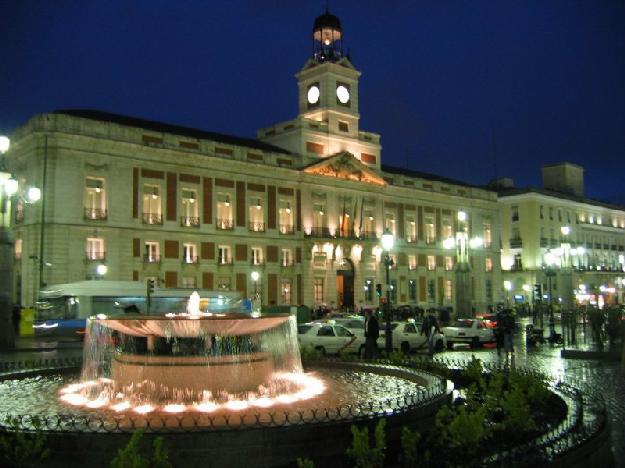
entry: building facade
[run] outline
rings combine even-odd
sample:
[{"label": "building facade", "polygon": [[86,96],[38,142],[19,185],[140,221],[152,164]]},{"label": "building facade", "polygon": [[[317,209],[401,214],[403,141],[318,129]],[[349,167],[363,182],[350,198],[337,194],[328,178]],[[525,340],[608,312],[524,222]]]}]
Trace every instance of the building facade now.
[{"label": "building facade", "polygon": [[[213,290],[237,290],[248,296],[258,289],[263,304],[330,305],[347,308],[379,305],[376,285],[386,283],[380,238],[385,229],[395,235],[390,280],[392,302],[426,307],[454,306],[456,251],[447,243],[460,229],[470,237],[481,237],[483,245],[470,251],[472,306],[479,311],[501,300],[500,223],[496,192],[440,177],[387,166],[383,163],[379,135],[359,129],[358,90],[359,73],[342,51],[342,31],[337,17],[327,14],[316,19],[313,35],[313,54],[297,76],[299,91],[299,115],[294,119],[259,131],[257,140],[236,137],[94,111],[70,110],[36,116],[14,133],[6,163],[23,182],[41,186],[43,200],[36,206],[16,206],[14,213],[16,272],[16,299],[25,305],[33,304],[41,287],[87,279],[157,281],[158,287],[201,288]],[[251,280],[254,270],[260,274],[257,281]],[[467,214],[459,225],[458,212]]]},{"label": "building facade", "polygon": [[543,167],[543,189],[519,189],[509,186],[500,187],[499,202],[501,211],[503,247],[501,261],[504,280],[509,282],[508,300],[530,303],[540,300],[547,301],[551,295],[553,303],[568,307],[576,303],[596,305],[623,303],[623,295],[625,272],[625,208],[596,201],[584,197],[583,168],[571,163],[563,163]]}]

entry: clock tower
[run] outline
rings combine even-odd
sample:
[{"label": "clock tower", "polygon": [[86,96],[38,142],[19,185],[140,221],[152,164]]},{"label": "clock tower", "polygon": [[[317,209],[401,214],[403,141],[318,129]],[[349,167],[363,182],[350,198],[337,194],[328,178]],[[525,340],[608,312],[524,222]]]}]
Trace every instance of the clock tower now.
[{"label": "clock tower", "polygon": [[327,11],[316,18],[312,30],[312,54],[303,67],[296,75],[298,86],[298,116],[295,120],[266,129],[260,130],[258,135],[261,140],[303,155],[305,163],[315,159],[331,156],[342,151],[347,151],[366,164],[379,168],[380,164],[380,154],[379,135],[359,130],[359,104],[358,81],[361,74],[353,65],[343,49],[343,41],[344,35],[339,18]]}]

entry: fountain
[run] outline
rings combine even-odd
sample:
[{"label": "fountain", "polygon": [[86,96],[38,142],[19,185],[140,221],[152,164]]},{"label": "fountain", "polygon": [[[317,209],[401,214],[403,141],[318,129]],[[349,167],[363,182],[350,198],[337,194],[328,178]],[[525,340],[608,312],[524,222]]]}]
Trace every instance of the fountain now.
[{"label": "fountain", "polygon": [[277,403],[311,398],[322,393],[325,387],[319,379],[303,374],[297,341],[295,317],[284,315],[261,317],[234,311],[226,313],[201,312],[199,294],[194,291],[189,300],[185,313],[160,316],[97,317],[88,321],[81,382],[69,385],[61,390],[61,400],[72,405],[88,408],[109,409],[118,412],[132,410],[142,414],[158,411],[172,412],[205,411],[253,406],[267,407]]}]

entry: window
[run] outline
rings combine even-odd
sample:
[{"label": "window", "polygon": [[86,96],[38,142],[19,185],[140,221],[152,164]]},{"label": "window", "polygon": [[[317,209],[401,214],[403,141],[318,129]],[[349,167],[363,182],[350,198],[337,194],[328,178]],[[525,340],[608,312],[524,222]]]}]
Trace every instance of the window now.
[{"label": "window", "polygon": [[195,277],[182,277],[182,282],[181,287],[184,288],[196,288],[197,286],[197,282]]},{"label": "window", "polygon": [[483,234],[484,248],[491,248],[492,246],[492,233],[491,226],[490,222],[485,222],[483,225]]},{"label": "window", "polygon": [[228,230],[233,229],[233,209],[231,201],[231,195],[227,193],[217,193],[217,223],[216,225],[217,229]]},{"label": "window", "polygon": [[292,201],[288,200],[281,199],[279,202],[279,208],[278,212],[279,222],[279,232],[282,234],[293,234],[294,230],[293,222],[293,218]]},{"label": "window", "polygon": [[434,243],[436,239],[435,226],[433,217],[429,216],[425,218],[425,228],[426,244],[430,244]]},{"label": "window", "polygon": [[197,249],[197,244],[193,243],[183,243],[183,262],[189,264],[194,264],[198,262]]},{"label": "window", "polygon": [[317,229],[317,230],[321,231],[321,228],[325,227],[325,215],[326,211],[325,207],[325,203],[316,203],[313,207],[313,230]]},{"label": "window", "polygon": [[450,280],[445,280],[444,287],[444,296],[446,300],[451,300],[452,298],[452,281]]},{"label": "window", "polygon": [[224,245],[219,245],[218,248],[218,263],[223,265],[226,264],[231,264],[232,262],[232,257],[231,250],[230,246]]},{"label": "window", "polygon": [[519,216],[518,205],[512,205],[511,208],[511,220],[512,222],[519,221]]},{"label": "window", "polygon": [[519,228],[512,228],[511,233],[512,231],[512,239],[516,240],[520,239],[520,232]]},{"label": "window", "polygon": [[144,247],[145,251],[144,256],[144,261],[151,263],[160,261],[159,248],[159,243],[154,241],[146,241]]},{"label": "window", "polygon": [[370,303],[374,302],[373,301],[373,296],[374,284],[372,279],[368,279],[365,281],[364,290],[365,302]]},{"label": "window", "polygon": [[104,179],[100,178],[87,177],[85,181],[84,204],[84,215],[85,219],[107,219],[106,199],[104,183]]},{"label": "window", "polygon": [[493,269],[493,263],[492,258],[488,257],[485,260],[485,271],[487,272],[491,272]]},{"label": "window", "polygon": [[408,216],[406,217],[405,228],[405,233],[406,241],[409,242],[415,242],[416,240],[416,225],[415,221],[414,216]]},{"label": "window", "polygon": [[558,209],[557,213],[558,215],[558,221],[561,222],[562,222],[562,213],[561,209]]},{"label": "window", "polygon": [[486,279],[485,283],[485,287],[486,301],[490,303],[492,303],[493,299],[493,295],[492,280],[488,279]]},{"label": "window", "polygon": [[334,329],[330,326],[323,326],[321,327],[320,327],[317,333],[317,337],[318,336],[332,337],[335,336]]},{"label": "window", "polygon": [[427,256],[427,269],[431,271],[431,270],[435,270],[436,266],[436,260],[435,256],[431,255]]},{"label": "window", "polygon": [[366,238],[371,238],[375,237],[376,229],[376,224],[373,210],[368,210],[364,212],[364,221],[363,225],[364,225],[363,229],[364,233],[360,233]]},{"label": "window", "polygon": [[86,238],[86,249],[85,251],[87,260],[102,260],[105,258],[104,243],[104,239],[100,238]]},{"label": "window", "polygon": [[338,121],[338,130],[342,132],[349,132],[349,126],[347,122],[343,121]]},{"label": "window", "polygon": [[324,279],[322,278],[314,278],[313,285],[313,289],[314,301],[316,304],[320,304],[324,302]]},{"label": "window", "polygon": [[280,291],[281,289],[281,294],[282,304],[287,305],[291,304],[291,282],[288,280],[282,280],[281,282]]},{"label": "window", "polygon": [[162,224],[162,215],[161,202],[160,187],[156,185],[145,184],[143,191],[143,217],[142,219],[144,224]]},{"label": "window", "polygon": [[250,197],[248,204],[248,215],[249,231],[256,232],[265,232],[264,214],[264,210],[262,205],[262,201],[260,197]]},{"label": "window", "polygon": [[416,302],[417,296],[417,288],[416,281],[414,280],[409,280],[408,287],[408,291],[409,301],[412,302]]},{"label": "window", "polygon": [[449,218],[443,218],[442,221],[442,238],[445,239],[452,237],[453,237],[453,229],[451,221]]},{"label": "window", "polygon": [[452,271],[454,266],[453,257],[451,256],[445,256],[444,260],[445,264],[445,270],[448,271]]},{"label": "window", "polygon": [[429,279],[427,283],[427,296],[428,302],[432,303],[435,302],[436,298],[435,289],[435,282],[433,279]]},{"label": "window", "polygon": [[417,266],[417,256],[415,255],[408,255],[408,266],[409,270],[416,270]]},{"label": "window", "polygon": [[549,220],[553,220],[554,219],[553,216],[553,207],[549,207]]},{"label": "window", "polygon": [[387,230],[394,236],[396,236],[395,223],[396,225],[394,214],[390,213],[386,213],[385,218],[385,230]]},{"label": "window", "polygon": [[14,256],[16,260],[20,260],[22,257],[23,246],[23,242],[21,238],[17,238],[15,241],[14,248]]},{"label": "window", "polygon": [[544,206],[542,205],[540,205],[539,210],[539,215],[540,219],[544,219]]},{"label": "window", "polygon": [[288,248],[284,249],[284,247],[281,252],[282,256],[281,257],[281,265],[285,267],[292,266],[293,264],[293,253],[292,249],[288,249]]},{"label": "window", "polygon": [[252,264],[255,265],[262,265],[264,262],[264,258],[263,251],[262,247],[252,247],[251,250],[251,256]]},{"label": "window", "polygon": [[308,141],[306,143],[306,152],[311,153],[319,155],[324,155],[324,146],[321,144],[316,143]]},{"label": "window", "polygon": [[187,227],[199,227],[197,194],[196,190],[183,188],[181,192],[182,201],[181,218],[181,225]]}]

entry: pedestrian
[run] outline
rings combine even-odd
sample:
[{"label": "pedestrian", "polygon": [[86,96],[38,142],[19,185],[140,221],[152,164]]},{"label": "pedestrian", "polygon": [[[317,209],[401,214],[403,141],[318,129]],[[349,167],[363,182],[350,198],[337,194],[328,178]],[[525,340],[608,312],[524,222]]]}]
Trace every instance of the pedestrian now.
[{"label": "pedestrian", "polygon": [[12,323],[14,330],[16,336],[18,336],[20,331],[21,311],[21,306],[19,303],[15,303],[13,307],[12,312]]},{"label": "pedestrian", "polygon": [[513,341],[513,334],[515,326],[514,315],[510,309],[502,309],[497,315],[497,326],[496,333],[498,357],[501,358],[501,351],[503,348],[506,364],[508,360],[508,356],[514,354]]},{"label": "pedestrian", "polygon": [[439,332],[440,334],[440,329],[437,318],[434,314],[434,309],[429,309],[428,314],[425,318],[422,325],[421,330],[421,334],[424,335],[425,334],[427,339],[428,351],[430,355],[434,355],[436,336]]},{"label": "pedestrian", "polygon": [[379,326],[378,321],[370,309],[366,309],[365,314],[365,358],[369,359],[376,358],[378,355],[377,340],[379,336]]}]

